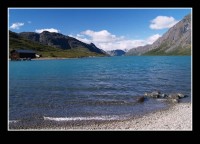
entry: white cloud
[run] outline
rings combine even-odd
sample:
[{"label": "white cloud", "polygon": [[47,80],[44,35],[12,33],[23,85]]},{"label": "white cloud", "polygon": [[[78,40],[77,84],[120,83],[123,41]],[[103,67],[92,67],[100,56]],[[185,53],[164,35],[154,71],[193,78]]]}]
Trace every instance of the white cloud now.
[{"label": "white cloud", "polygon": [[115,50],[115,49],[128,50],[132,48],[145,45],[145,41],[143,40],[121,40],[117,42],[115,42],[101,43],[97,43],[97,46],[100,46],[98,47],[106,51]]},{"label": "white cloud", "polygon": [[178,21],[173,18],[174,17],[162,16],[157,16],[156,18],[151,21],[150,28],[153,29],[162,29],[169,28],[175,25]]},{"label": "white cloud", "polygon": [[21,29],[19,28],[25,24],[23,23],[16,22],[18,23],[14,23],[9,27],[12,29]]},{"label": "white cloud", "polygon": [[160,37],[162,36],[158,34],[154,34],[156,35],[153,35],[148,38],[147,39],[147,44],[151,44],[156,41],[159,37]]},{"label": "white cloud", "polygon": [[119,38],[114,35],[113,35],[106,30],[99,31],[97,32],[91,30],[88,30],[84,31],[80,34],[86,35],[92,38],[92,41],[99,42],[109,42],[119,40],[122,38]]},{"label": "white cloud", "polygon": [[49,28],[45,29],[36,29],[35,32],[40,33],[42,33],[44,31],[54,32],[57,33],[61,31],[56,29],[52,28],[47,29]]},{"label": "white cloud", "polygon": [[27,21],[28,25],[29,24],[33,23],[31,21]]},{"label": "white cloud", "polygon": [[98,47],[106,51],[114,50],[117,49],[128,50],[135,47],[147,45],[145,44],[151,44],[161,36],[158,34],[153,35],[149,37],[146,39],[127,39],[123,36],[117,36],[113,34],[112,34],[106,30],[96,31],[96,32],[91,30],[87,30],[82,32],[80,33],[82,34],[77,34],[76,36],[70,35],[70,36],[74,37],[79,40],[86,43],[93,43]]}]

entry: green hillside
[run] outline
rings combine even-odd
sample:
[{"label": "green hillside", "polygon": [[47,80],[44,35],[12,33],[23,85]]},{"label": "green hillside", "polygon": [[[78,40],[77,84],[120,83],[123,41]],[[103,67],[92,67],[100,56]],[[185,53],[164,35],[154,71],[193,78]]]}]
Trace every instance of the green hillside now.
[{"label": "green hillside", "polygon": [[41,54],[43,58],[44,57],[54,57],[71,58],[81,57],[96,56],[105,56],[104,54],[100,54],[93,52],[92,52],[86,48],[78,47],[74,49],[69,49],[65,50],[49,46],[41,44],[42,43],[32,41],[24,38],[11,31],[9,31],[9,51],[14,50],[21,49],[32,50],[36,51],[37,54]]},{"label": "green hillside", "polygon": [[177,47],[173,49],[175,50],[166,53],[165,51],[166,51],[168,47],[166,43],[164,43],[160,45],[161,46],[157,48],[149,51],[143,54],[144,55],[148,55],[146,56],[151,55],[191,55],[191,47],[187,47],[181,48],[183,47]]}]

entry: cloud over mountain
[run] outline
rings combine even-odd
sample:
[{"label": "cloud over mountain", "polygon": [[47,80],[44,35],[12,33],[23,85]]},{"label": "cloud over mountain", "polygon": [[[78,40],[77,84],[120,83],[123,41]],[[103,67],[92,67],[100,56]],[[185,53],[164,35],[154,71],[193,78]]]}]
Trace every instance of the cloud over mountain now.
[{"label": "cloud over mountain", "polygon": [[20,29],[20,27],[24,26],[24,23],[16,22],[17,23],[13,23],[10,27],[10,29],[18,29],[16,30]]},{"label": "cloud over mountain", "polygon": [[174,19],[176,18],[165,16],[157,16],[156,18],[151,21],[151,23],[149,27],[152,29],[156,29],[157,30],[161,29],[170,28],[175,25],[178,21]]},{"label": "cloud over mountain", "polygon": [[95,43],[96,46],[106,51],[109,51],[118,49],[125,50],[129,50],[129,49],[134,47],[143,46],[147,44],[151,44],[161,36],[158,34],[153,35],[145,39],[127,39],[126,37],[122,36],[117,36],[113,34],[106,30],[96,31],[91,30],[87,30],[77,34],[76,35],[76,36],[71,35],[71,36],[76,38],[86,43]]},{"label": "cloud over mountain", "polygon": [[53,32],[57,33],[61,31],[53,28],[47,28],[45,29],[36,29],[35,32],[38,33],[42,33],[44,31]]}]

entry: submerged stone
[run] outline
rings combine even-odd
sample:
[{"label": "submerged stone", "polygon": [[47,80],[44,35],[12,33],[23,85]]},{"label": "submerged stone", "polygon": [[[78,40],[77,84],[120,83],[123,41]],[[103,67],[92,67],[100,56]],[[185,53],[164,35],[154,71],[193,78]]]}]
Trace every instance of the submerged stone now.
[{"label": "submerged stone", "polygon": [[137,100],[137,102],[140,102],[141,103],[145,101],[145,97],[143,95],[141,98],[140,96]]}]

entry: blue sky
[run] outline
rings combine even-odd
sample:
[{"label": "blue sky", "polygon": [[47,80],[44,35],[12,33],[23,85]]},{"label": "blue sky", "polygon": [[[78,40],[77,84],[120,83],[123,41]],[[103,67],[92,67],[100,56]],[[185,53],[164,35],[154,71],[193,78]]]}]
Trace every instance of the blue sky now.
[{"label": "blue sky", "polygon": [[9,9],[9,30],[16,32],[36,32],[40,33],[44,30],[47,30],[51,32],[58,32],[67,35],[72,36],[84,42],[88,43],[92,42],[100,48],[105,50],[122,49],[128,49],[139,46],[153,43],[156,39],[163,35],[167,30],[183,18],[187,14],[191,13],[191,9]]}]

